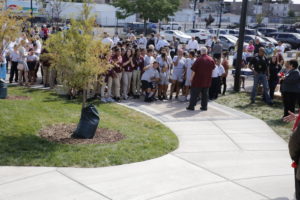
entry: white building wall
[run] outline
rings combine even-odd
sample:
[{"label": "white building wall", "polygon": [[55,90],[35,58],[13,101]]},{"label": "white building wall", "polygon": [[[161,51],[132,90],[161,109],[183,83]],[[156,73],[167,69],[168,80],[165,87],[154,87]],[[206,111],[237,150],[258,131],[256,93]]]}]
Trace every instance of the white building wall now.
[{"label": "white building wall", "polygon": [[[96,18],[97,24],[104,26],[115,26],[117,23],[116,13],[117,9],[113,6],[106,4],[93,4],[92,6],[91,13],[92,15],[96,15]],[[61,9],[62,11],[60,17],[64,19],[76,18],[80,18],[79,17],[81,13],[83,4],[81,3],[74,3],[66,2],[61,5]],[[121,24],[125,23],[134,22],[136,21],[136,15],[132,15],[123,20],[119,20],[118,23]],[[46,12],[51,16],[51,6],[47,4]]]}]

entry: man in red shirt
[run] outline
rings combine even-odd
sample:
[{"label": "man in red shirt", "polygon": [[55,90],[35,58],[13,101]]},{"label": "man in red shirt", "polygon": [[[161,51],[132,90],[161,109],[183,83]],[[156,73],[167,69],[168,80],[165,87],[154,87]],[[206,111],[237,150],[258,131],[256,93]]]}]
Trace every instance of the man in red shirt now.
[{"label": "man in red shirt", "polygon": [[207,49],[206,47],[202,47],[200,51],[201,51],[201,56],[196,60],[191,69],[192,69],[191,84],[192,82],[191,89],[191,96],[189,106],[185,109],[193,111],[197,102],[197,98],[201,92],[201,106],[200,110],[205,111],[207,110],[208,96],[208,90],[211,84],[212,76],[212,72],[215,67],[215,63],[213,59],[209,56],[207,54]]}]

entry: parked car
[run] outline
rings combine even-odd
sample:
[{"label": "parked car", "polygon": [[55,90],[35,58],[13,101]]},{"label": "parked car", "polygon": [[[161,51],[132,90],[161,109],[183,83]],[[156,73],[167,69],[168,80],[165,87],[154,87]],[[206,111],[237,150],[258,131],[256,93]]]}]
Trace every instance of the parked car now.
[{"label": "parked car", "polygon": [[300,48],[300,34],[298,33],[291,33],[281,32],[277,32],[275,33],[269,34],[278,41],[282,41],[281,42],[290,44],[293,49],[295,49]]},{"label": "parked car", "polygon": [[231,55],[232,54],[234,53],[235,46],[238,39],[238,38],[234,36],[224,35],[219,35],[219,39],[223,46],[223,51],[229,51]]},{"label": "parked car", "polygon": [[185,33],[190,36],[192,37],[196,37],[195,38],[199,43],[208,39],[208,37],[210,34],[210,32],[208,30],[204,29],[189,29],[191,30],[187,30]]},{"label": "parked car", "polygon": [[263,36],[261,35],[263,34],[258,31],[254,29],[250,29],[246,28],[245,31],[245,35],[254,35]]},{"label": "parked car", "polygon": [[230,35],[232,35],[238,37],[239,35],[239,30],[235,29],[227,29],[229,30],[228,33]]},{"label": "parked car", "polygon": [[283,32],[296,33],[300,33],[300,29],[293,25],[282,25],[278,27],[278,32]]},{"label": "parked car", "polygon": [[188,35],[181,31],[177,30],[165,30],[167,31],[162,31],[161,30],[160,35],[165,36],[165,39],[169,41],[172,41],[174,35],[181,43],[187,43],[192,37]]},{"label": "parked car", "polygon": [[220,36],[220,34],[224,35],[228,34],[228,31],[226,31],[230,29],[223,29],[213,28],[208,30],[210,34],[214,36],[218,35],[218,32]]},{"label": "parked car", "polygon": [[239,27],[239,23],[234,23],[230,24],[226,27],[230,29],[234,29]]},{"label": "parked car", "polygon": [[[132,22],[134,23],[126,23],[123,28],[123,31],[126,33],[131,32],[129,31],[133,31],[136,34],[140,34],[144,33],[144,23],[136,22]],[[147,23],[146,26],[146,34],[155,33],[156,33],[156,25],[152,23]]]},{"label": "parked car", "polygon": [[174,22],[171,22],[167,24],[161,24],[160,26],[161,30],[182,30],[182,26],[178,23]]},{"label": "parked car", "polygon": [[248,27],[251,28],[255,29],[259,27],[263,27],[267,26],[263,23],[257,24],[259,23],[251,23],[253,24],[249,24]]},{"label": "parked car", "polygon": [[245,35],[244,37],[244,41],[248,43],[249,43],[251,39],[254,43],[255,41],[255,39],[259,39],[260,43],[264,46],[266,46],[267,42],[262,38],[258,36],[254,35]]},{"label": "parked car", "polygon": [[[278,41],[271,37],[262,37],[264,40],[271,43],[275,46],[279,45],[278,44]],[[285,47],[285,51],[290,51],[291,49],[291,45],[287,43],[286,43],[281,44]]]},{"label": "parked car", "polygon": [[259,27],[261,28],[257,28],[257,30],[263,34],[265,36],[269,36],[270,32],[271,33],[277,32],[277,29],[273,28]]}]

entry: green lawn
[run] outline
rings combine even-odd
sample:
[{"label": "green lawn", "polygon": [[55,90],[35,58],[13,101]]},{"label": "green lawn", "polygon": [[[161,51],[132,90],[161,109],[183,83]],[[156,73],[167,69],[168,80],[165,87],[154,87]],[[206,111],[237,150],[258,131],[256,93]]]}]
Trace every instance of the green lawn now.
[{"label": "green lawn", "polygon": [[49,91],[36,90],[16,87],[9,87],[9,95],[31,96],[31,100],[0,100],[0,165],[29,166],[55,166],[64,167],[68,166],[77,167],[95,167],[117,165],[141,161],[161,156],[176,149],[178,145],[178,139],[170,130],[160,123],[140,113],[116,104],[96,104],[101,116],[100,127],[119,131],[125,135],[125,139],[116,143],[111,144],[89,145],[85,144],[75,145],[61,144],[49,142],[39,137],[38,133],[41,128],[52,124],[61,123],[76,123],[79,121],[81,106],[80,102],[76,100],[69,101]]},{"label": "green lawn", "polygon": [[282,121],[283,111],[283,107],[282,100],[274,100],[274,104],[272,107],[265,104],[260,96],[257,96],[256,104],[250,104],[250,94],[243,92],[238,93],[229,93],[225,96],[219,97],[216,102],[244,112],[260,119],[264,121],[280,136],[285,140],[288,141],[289,134],[291,133],[292,124],[289,124]]}]

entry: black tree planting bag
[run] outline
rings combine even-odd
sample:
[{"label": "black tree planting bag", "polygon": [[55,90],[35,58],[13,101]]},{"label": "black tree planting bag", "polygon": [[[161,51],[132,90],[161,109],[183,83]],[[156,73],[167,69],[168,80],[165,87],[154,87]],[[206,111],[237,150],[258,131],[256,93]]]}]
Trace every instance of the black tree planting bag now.
[{"label": "black tree planting bag", "polygon": [[92,139],[94,136],[98,126],[100,119],[99,114],[95,106],[91,104],[85,108],[82,109],[81,117],[78,125],[72,136],[73,138]]}]

